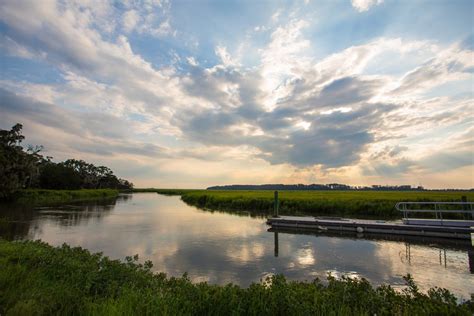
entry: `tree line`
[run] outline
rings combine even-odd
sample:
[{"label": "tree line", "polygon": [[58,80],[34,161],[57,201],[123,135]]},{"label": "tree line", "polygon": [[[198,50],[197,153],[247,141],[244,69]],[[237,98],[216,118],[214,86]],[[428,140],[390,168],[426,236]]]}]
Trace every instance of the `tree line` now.
[{"label": "tree line", "polygon": [[21,134],[22,124],[16,124],[9,130],[0,130],[0,199],[6,199],[12,196],[17,190],[30,188],[47,189],[103,189],[107,188],[114,189],[133,189],[133,183],[117,177],[110,168],[103,166],[96,166],[82,160],[70,159],[56,163],[52,161],[52,157],[40,155],[43,146],[27,146],[25,149],[21,144],[25,137]]},{"label": "tree line", "polygon": [[362,191],[422,191],[426,190],[422,186],[414,187],[407,185],[396,185],[392,186],[386,185],[358,186],[351,186],[343,184],[333,183],[331,184],[307,184],[309,185],[301,184],[273,184],[251,185],[234,185],[212,186],[207,188],[207,190],[282,190],[280,191],[289,190],[294,191],[321,190],[328,191],[326,190],[347,191],[351,190]]}]

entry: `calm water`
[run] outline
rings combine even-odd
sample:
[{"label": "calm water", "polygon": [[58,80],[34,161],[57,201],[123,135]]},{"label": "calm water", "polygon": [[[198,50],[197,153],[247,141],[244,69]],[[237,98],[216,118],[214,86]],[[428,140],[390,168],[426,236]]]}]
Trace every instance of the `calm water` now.
[{"label": "calm water", "polygon": [[[468,299],[474,291],[474,251],[466,243],[446,245],[422,242],[418,240],[404,241],[393,241],[352,235],[344,236],[311,235],[269,232],[264,218],[253,218],[249,216],[205,211],[186,205],[177,197],[168,197],[150,193],[123,195],[114,202],[31,209],[0,208],[0,217],[8,218],[7,223],[0,226],[0,236],[9,239],[41,239],[53,245],[70,244],[84,247],[94,252],[100,251],[113,258],[122,259],[128,255],[138,254],[141,260],[152,260],[156,271],[165,272],[170,275],[179,276],[187,271],[191,280],[222,284],[230,282],[246,286],[270,274],[282,273],[291,279],[306,280],[318,277],[324,279],[329,272],[338,277],[342,275],[365,277],[374,284],[388,283],[397,287],[403,284],[402,276],[408,273],[413,275],[421,289],[437,286],[447,288],[461,298]],[[278,240],[278,246],[275,250],[275,236]]]}]

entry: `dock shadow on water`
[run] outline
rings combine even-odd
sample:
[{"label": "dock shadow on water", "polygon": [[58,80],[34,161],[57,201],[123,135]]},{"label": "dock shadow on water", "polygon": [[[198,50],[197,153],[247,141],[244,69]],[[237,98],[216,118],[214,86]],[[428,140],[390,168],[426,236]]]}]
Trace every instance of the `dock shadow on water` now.
[{"label": "dock shadow on water", "polygon": [[220,284],[231,282],[244,286],[262,279],[266,276],[281,273],[290,279],[297,280],[325,279],[328,273],[334,276],[364,277],[376,285],[384,283],[398,287],[404,284],[402,276],[410,273],[422,290],[437,286],[446,288],[462,299],[468,299],[474,291],[473,250],[467,243],[413,238],[403,239],[366,235],[321,233],[317,234],[303,234],[292,231],[270,231],[263,218],[250,216],[242,213],[237,216],[223,212],[212,212],[200,210],[183,203],[178,196],[164,196],[153,193],[136,193],[132,195],[122,195],[117,199],[105,201],[74,204],[57,207],[37,208],[0,206],[0,237],[11,240],[20,239],[41,239],[53,245],[69,244],[86,248],[94,252],[101,252],[113,258],[122,259],[130,255],[138,254],[141,261],[153,260],[155,270],[179,277],[186,272],[193,281]]}]

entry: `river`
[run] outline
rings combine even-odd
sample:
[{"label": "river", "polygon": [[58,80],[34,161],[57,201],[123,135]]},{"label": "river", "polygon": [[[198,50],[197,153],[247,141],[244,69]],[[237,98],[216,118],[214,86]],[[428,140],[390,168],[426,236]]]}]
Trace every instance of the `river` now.
[{"label": "river", "polygon": [[474,249],[464,243],[447,244],[422,240],[396,241],[360,235],[318,235],[269,232],[264,217],[252,217],[247,214],[237,214],[205,211],[187,205],[176,196],[164,196],[153,193],[136,193],[132,195],[122,195],[118,199],[106,202],[93,202],[51,207],[30,208],[24,207],[0,206],[0,217],[8,219],[0,225],[0,237],[11,240],[26,239],[40,239],[53,245],[69,244],[86,248],[93,252],[102,252],[111,258],[122,259],[126,256],[138,254],[141,261],[152,260],[154,265],[153,269],[174,276],[180,276],[187,272],[190,279],[196,282],[204,281],[217,284],[235,283],[245,287],[269,275],[280,273],[293,280],[310,280],[318,277],[324,280],[330,272],[333,276],[364,277],[376,286],[383,283],[399,288],[403,287],[403,275],[410,273],[422,290],[437,286],[447,288],[461,299],[469,299],[474,290]]}]

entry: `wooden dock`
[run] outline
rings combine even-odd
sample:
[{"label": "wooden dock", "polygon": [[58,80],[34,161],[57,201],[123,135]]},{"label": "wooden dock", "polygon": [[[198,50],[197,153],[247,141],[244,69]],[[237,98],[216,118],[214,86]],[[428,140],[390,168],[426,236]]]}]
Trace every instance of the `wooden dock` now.
[{"label": "wooden dock", "polygon": [[459,239],[466,239],[471,240],[474,233],[474,227],[437,226],[426,225],[425,223],[421,225],[411,224],[406,224],[401,221],[367,220],[331,217],[308,217],[286,216],[271,217],[266,222],[274,229],[283,229],[288,228],[293,229],[314,231],[318,232],[325,231],[342,231],[360,233],[369,233],[399,235],[416,236]]}]

